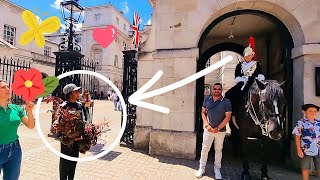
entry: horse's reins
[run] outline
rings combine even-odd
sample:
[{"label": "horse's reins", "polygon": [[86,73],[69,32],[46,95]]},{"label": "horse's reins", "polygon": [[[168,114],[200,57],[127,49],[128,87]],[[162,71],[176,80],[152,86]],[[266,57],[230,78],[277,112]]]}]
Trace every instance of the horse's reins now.
[{"label": "horse's reins", "polygon": [[[251,117],[255,124],[256,125],[260,126],[263,135],[267,136],[269,135],[268,131],[267,120],[266,122],[264,113],[262,113],[261,113],[261,109],[263,109],[263,106],[264,106],[260,98],[259,103],[259,110],[261,114],[262,115],[262,119],[260,119],[258,118],[253,105],[251,99],[252,96],[250,92],[249,93],[249,98],[246,106],[247,110],[247,111]],[[261,95],[261,91],[259,91],[259,96]],[[250,108],[251,106],[251,110]],[[263,112],[263,110],[262,111]]]},{"label": "horse's reins", "polygon": [[[247,111],[256,125],[260,126],[263,135],[268,136],[269,136],[267,121],[267,118],[264,112],[264,104],[262,100],[261,99],[261,91],[263,90],[260,90],[259,93],[259,111],[262,117],[263,118],[259,119],[255,110],[253,104],[251,100],[252,96],[251,92],[249,92],[249,98],[246,105]],[[280,116],[276,100],[275,102],[274,100],[273,105],[275,108],[275,118],[276,116],[279,124],[279,125],[281,124],[280,120]]]}]

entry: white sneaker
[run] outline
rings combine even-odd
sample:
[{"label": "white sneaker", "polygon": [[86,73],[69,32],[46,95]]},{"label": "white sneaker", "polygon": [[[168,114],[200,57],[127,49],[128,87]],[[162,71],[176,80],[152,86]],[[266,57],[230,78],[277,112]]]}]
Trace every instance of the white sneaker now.
[{"label": "white sneaker", "polygon": [[214,170],[215,174],[215,179],[217,180],[222,179],[222,174],[221,176],[220,168],[216,168],[215,166]]},{"label": "white sneaker", "polygon": [[199,178],[201,178],[204,173],[205,173],[205,169],[204,168],[200,168],[196,173],[196,177]]}]

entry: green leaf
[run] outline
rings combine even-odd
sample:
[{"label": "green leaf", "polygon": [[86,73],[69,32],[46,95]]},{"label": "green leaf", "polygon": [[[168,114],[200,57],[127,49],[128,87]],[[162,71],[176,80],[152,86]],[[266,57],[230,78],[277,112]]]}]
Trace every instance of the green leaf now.
[{"label": "green leaf", "polygon": [[39,95],[38,94],[38,98],[40,97],[44,97],[49,95],[51,93],[57,88],[59,84],[59,80],[58,78],[54,76],[52,76],[42,79],[43,84],[44,82],[45,89],[43,94]]}]

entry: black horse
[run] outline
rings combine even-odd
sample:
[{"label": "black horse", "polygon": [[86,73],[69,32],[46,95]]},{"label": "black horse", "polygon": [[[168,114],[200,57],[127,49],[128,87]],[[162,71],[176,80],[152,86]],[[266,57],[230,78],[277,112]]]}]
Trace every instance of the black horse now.
[{"label": "black horse", "polygon": [[276,140],[280,140],[283,135],[283,125],[284,121],[283,114],[285,102],[285,98],[282,87],[283,83],[281,84],[274,80],[267,80],[261,83],[259,80],[255,80],[246,96],[242,98],[239,109],[235,115],[234,127],[239,128],[238,134],[240,138],[240,146],[242,154],[243,162],[243,170],[241,178],[243,180],[250,180],[251,178],[249,171],[249,163],[247,157],[248,145],[248,137],[255,137],[259,139],[261,150],[261,160],[262,164],[261,173],[261,179],[266,180],[270,179],[268,175],[267,163],[264,158],[266,154],[264,146],[268,139]]}]

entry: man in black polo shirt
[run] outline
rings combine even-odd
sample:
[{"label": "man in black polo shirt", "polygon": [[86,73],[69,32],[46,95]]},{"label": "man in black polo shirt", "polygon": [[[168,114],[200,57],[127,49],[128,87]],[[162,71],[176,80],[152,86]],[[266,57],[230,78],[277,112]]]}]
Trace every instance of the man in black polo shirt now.
[{"label": "man in black polo shirt", "polygon": [[[84,120],[86,121],[86,114],[85,108],[79,100],[81,87],[78,87],[74,84],[68,84],[63,88],[63,92],[66,96],[66,101],[61,104],[61,105],[63,109],[72,108],[76,111],[75,113],[77,114],[79,122],[83,127],[83,129],[85,124]],[[77,161],[70,161],[63,158],[60,158],[59,170],[60,174],[60,180],[73,180],[74,178]],[[61,153],[73,157],[79,157],[79,143],[76,141],[70,145],[65,145],[61,143]]]},{"label": "man in black polo shirt", "polygon": [[201,178],[205,172],[205,168],[208,156],[208,153],[214,141],[215,155],[214,169],[215,173],[215,179],[222,179],[220,171],[221,165],[223,144],[226,133],[226,125],[229,121],[231,117],[232,110],[232,106],[230,100],[223,98],[222,93],[222,86],[219,82],[213,85],[213,95],[205,99],[203,103],[202,111],[201,115],[202,115],[203,122],[205,127],[203,135],[203,139],[201,155],[200,164],[199,170],[195,173],[197,178]]}]

